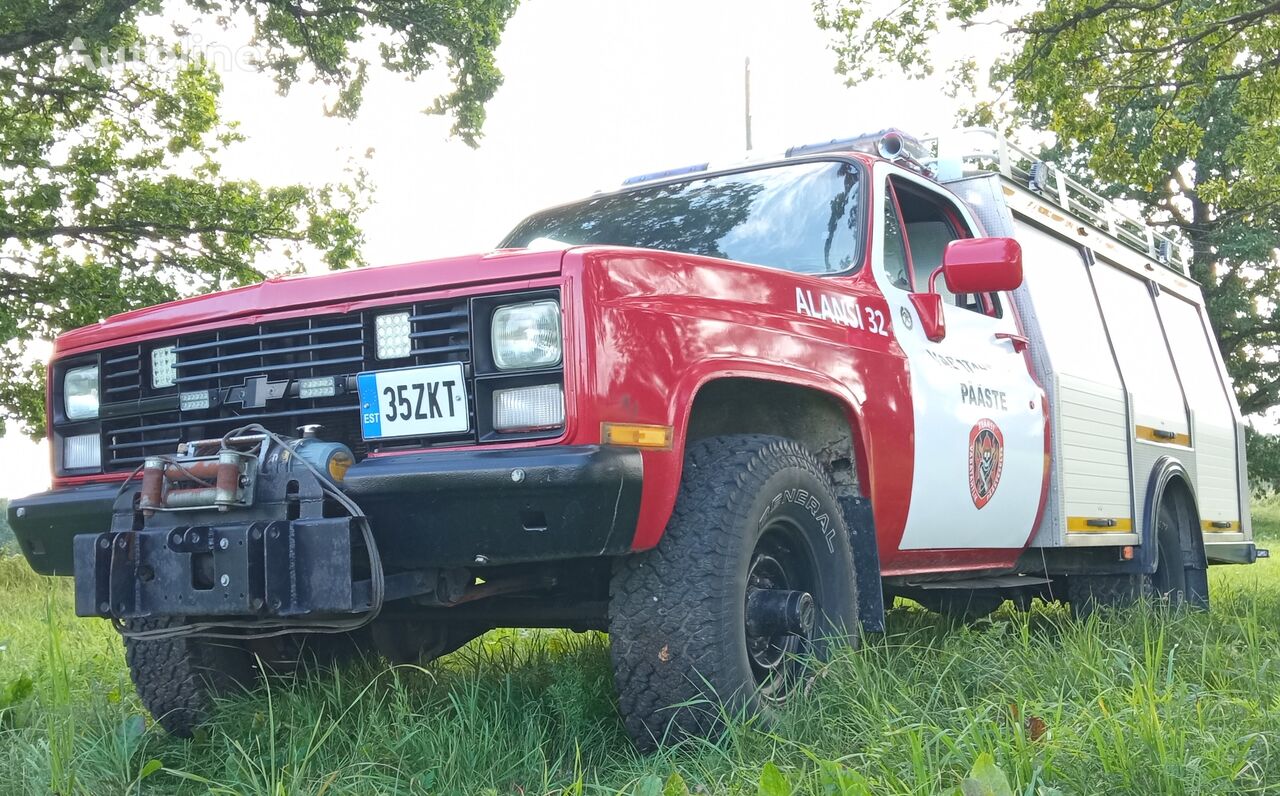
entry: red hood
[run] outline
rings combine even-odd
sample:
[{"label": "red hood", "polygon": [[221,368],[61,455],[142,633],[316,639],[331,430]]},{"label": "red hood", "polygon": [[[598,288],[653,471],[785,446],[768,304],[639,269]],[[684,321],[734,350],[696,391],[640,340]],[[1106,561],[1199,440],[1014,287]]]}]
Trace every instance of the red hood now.
[{"label": "red hood", "polygon": [[325,313],[341,313],[356,303],[377,298],[416,293],[435,288],[447,289],[559,275],[564,249],[541,251],[510,249],[469,256],[325,273],[321,275],[273,278],[254,285],[189,298],[114,315],[98,323],[67,332],[57,339],[55,348],[59,355],[129,338],[145,337],[204,323],[236,319],[251,324],[259,316],[285,310],[322,306]]}]

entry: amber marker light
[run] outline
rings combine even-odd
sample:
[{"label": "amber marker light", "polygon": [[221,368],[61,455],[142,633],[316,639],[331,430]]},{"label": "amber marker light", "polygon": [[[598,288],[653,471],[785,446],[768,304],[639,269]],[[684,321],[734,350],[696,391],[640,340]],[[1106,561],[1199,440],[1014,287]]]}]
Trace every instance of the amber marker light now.
[{"label": "amber marker light", "polygon": [[1121,555],[1122,559],[1128,561],[1134,558],[1134,546],[1124,546],[1121,551]]},{"label": "amber marker light", "polygon": [[644,448],[667,449],[671,448],[673,437],[673,428],[668,426],[610,423],[602,423],[602,441],[606,444],[631,446]]}]

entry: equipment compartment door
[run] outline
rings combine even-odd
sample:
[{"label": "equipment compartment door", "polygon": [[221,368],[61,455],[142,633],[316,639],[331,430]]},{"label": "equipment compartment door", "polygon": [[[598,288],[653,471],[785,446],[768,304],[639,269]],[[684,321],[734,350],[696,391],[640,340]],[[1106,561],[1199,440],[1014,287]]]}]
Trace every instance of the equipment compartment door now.
[{"label": "equipment compartment door", "polygon": [[1001,294],[955,296],[947,292],[941,277],[936,285],[944,297],[946,337],[935,342],[928,339],[909,293],[927,291],[929,276],[941,263],[943,251],[950,240],[971,235],[975,225],[964,211],[935,187],[904,177],[894,177],[879,206],[882,253],[876,272],[896,322],[897,339],[909,359],[914,416],[914,467],[908,515],[900,549],[1022,548],[1029,541],[1040,509],[1046,474],[1046,422],[1044,393],[1031,375],[1009,296]]}]

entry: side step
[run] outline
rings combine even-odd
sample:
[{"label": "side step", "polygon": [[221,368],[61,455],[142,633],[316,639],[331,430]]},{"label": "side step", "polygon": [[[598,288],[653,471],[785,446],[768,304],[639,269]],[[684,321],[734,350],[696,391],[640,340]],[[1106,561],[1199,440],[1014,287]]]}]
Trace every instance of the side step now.
[{"label": "side step", "polygon": [[945,590],[949,589],[964,590],[996,588],[1005,589],[1048,584],[1053,582],[1047,578],[1015,574],[1007,574],[960,579],[936,581],[904,581],[905,586],[927,590]]}]

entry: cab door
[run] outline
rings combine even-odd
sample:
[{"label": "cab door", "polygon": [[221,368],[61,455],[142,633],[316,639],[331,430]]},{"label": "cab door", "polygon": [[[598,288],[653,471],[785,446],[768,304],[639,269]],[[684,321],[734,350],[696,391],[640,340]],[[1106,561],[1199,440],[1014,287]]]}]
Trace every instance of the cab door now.
[{"label": "cab door", "polygon": [[898,342],[908,359],[914,416],[914,466],[909,509],[899,549],[1023,548],[1031,536],[1041,504],[1047,470],[1045,394],[1032,375],[1008,294],[951,295],[940,276],[935,283],[944,300],[945,337],[930,341],[910,294],[929,291],[929,277],[940,264],[948,241],[973,235],[977,228],[969,212],[934,184],[882,163],[877,184],[878,241],[874,274],[893,314]]}]

